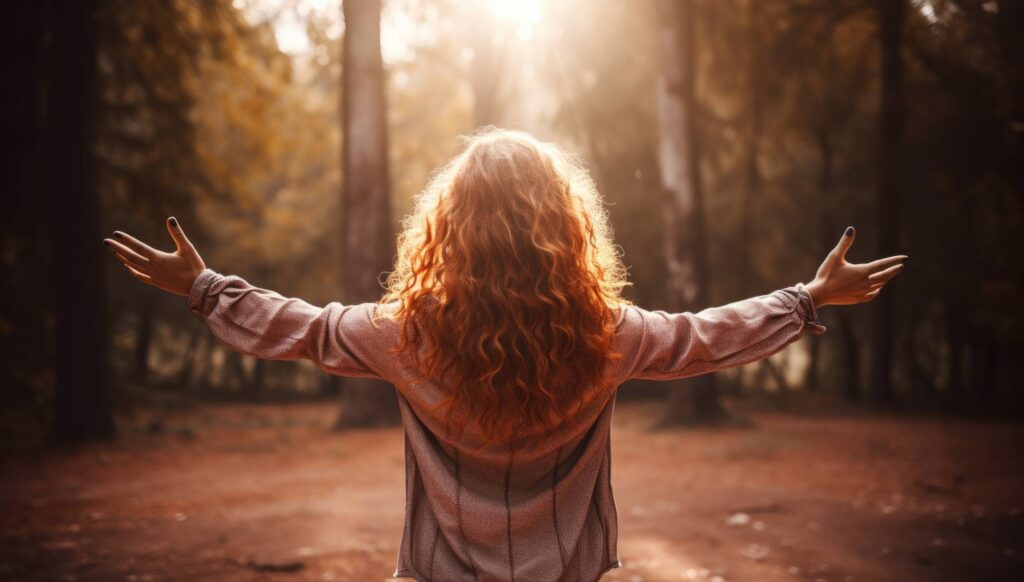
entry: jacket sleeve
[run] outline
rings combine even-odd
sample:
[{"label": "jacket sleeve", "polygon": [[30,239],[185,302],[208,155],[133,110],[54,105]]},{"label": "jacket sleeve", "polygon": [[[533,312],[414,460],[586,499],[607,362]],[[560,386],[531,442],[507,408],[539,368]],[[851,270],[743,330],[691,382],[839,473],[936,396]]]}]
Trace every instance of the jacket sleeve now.
[{"label": "jacket sleeve", "polygon": [[620,352],[624,355],[620,368],[622,381],[632,378],[659,380],[675,379],[703,374],[748,363],[768,357],[801,337],[804,333],[823,334],[827,330],[818,319],[811,297],[801,283],[766,294],[693,313],[689,312],[673,313],[662,311],[651,311],[628,305],[620,323],[621,331]]},{"label": "jacket sleeve", "polygon": [[297,298],[287,298],[273,291],[256,287],[236,275],[223,275],[207,268],[195,278],[187,300],[190,311],[199,314],[216,337],[234,350],[263,359],[278,360],[309,359],[323,371],[336,375],[384,379],[380,355],[386,352],[384,335],[372,318],[378,304],[366,303],[344,305],[334,301],[321,308]]}]

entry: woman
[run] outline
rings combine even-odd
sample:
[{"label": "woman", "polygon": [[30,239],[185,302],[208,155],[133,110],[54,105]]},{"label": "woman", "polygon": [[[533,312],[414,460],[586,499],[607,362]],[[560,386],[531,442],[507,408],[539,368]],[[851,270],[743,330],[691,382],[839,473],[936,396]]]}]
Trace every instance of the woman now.
[{"label": "woman", "polygon": [[597,191],[580,161],[522,132],[491,130],[471,136],[465,150],[435,175],[404,223],[396,265],[379,302],[317,307],[208,269],[173,217],[167,223],[177,250],[162,253],[121,232],[105,240],[132,275],[146,283],[182,296],[221,341],[242,353],[273,360],[309,359],[329,374],[385,379],[396,387],[406,438],[406,519],[394,576],[423,580],[594,580],[618,566],[616,509],[610,483],[610,424],[617,386],[632,378],[667,380],[711,372],[768,357],[806,333],[824,334],[815,307],[865,302],[876,296],[908,257],[898,255],[862,265],[844,260],[856,234],[849,228],[811,281],[694,314],[643,310],[619,296],[626,280]]}]

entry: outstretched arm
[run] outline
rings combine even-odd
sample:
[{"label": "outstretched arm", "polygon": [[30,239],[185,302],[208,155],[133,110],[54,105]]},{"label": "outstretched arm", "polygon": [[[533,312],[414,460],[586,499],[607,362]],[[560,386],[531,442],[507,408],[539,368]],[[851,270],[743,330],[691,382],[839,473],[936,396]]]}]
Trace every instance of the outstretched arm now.
[{"label": "outstretched arm", "polygon": [[371,319],[378,306],[373,303],[343,305],[334,301],[321,309],[298,298],[287,298],[271,290],[255,287],[236,275],[223,275],[207,268],[173,216],[167,223],[168,229],[177,246],[174,253],[161,252],[120,231],[114,233],[114,238],[104,240],[134,277],[145,283],[188,298],[188,308],[201,316],[216,337],[231,348],[243,353],[264,359],[281,360],[309,359],[321,369],[337,375],[380,378],[372,356],[385,347],[376,344],[384,339]]},{"label": "outstretched arm", "polygon": [[827,330],[817,318],[817,309],[826,305],[841,305],[865,302],[875,298],[887,282],[902,271],[906,256],[899,255],[864,264],[849,264],[844,258],[856,235],[851,226],[821,265],[814,279],[807,285],[800,283],[763,295],[700,311],[676,313],[645,310],[631,305],[624,313],[623,378],[639,378],[665,380],[699,375],[763,359],[783,349],[806,333],[823,334]]}]

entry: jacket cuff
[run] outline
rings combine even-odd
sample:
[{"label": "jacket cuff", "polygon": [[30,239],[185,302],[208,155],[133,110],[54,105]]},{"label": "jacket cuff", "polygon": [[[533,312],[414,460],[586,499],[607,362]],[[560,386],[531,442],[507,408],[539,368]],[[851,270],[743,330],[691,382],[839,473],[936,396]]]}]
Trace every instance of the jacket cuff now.
[{"label": "jacket cuff", "polygon": [[819,335],[824,334],[827,330],[818,317],[814,303],[810,294],[803,283],[798,283],[793,287],[797,294],[797,298],[795,310],[804,324],[808,333]]},{"label": "jacket cuff", "polygon": [[192,284],[187,301],[187,306],[192,313],[202,314],[209,288],[216,280],[222,276],[211,269],[206,268],[197,275]]}]

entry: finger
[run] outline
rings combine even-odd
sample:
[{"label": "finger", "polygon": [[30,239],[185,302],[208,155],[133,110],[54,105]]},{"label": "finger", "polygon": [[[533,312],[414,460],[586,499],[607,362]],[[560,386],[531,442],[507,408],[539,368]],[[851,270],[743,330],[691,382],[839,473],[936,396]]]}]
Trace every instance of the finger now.
[{"label": "finger", "polygon": [[880,288],[887,284],[888,281],[883,281],[881,282],[873,283],[868,287],[868,291],[872,291],[876,289]]},{"label": "finger", "polygon": [[130,258],[122,255],[119,253],[114,253],[117,257],[125,266],[129,266],[136,270],[146,274],[149,274],[151,271],[147,264],[141,264],[136,262]]},{"label": "finger", "polygon": [[875,298],[881,290],[881,288],[874,291],[855,295],[851,295],[841,300],[838,304],[847,305],[858,304],[868,302]]},{"label": "finger", "polygon": [[905,268],[901,263],[880,271],[873,273],[868,276],[868,280],[873,283],[878,282],[885,282],[900,273]]},{"label": "finger", "polygon": [[124,247],[115,247],[113,242],[109,242],[105,240],[104,244],[114,252],[115,256],[125,265],[129,264],[138,270],[145,272],[149,272],[149,262]]},{"label": "finger", "polygon": [[113,235],[116,240],[122,243],[138,254],[144,257],[149,258],[155,257],[160,252],[122,231],[115,231]]},{"label": "finger", "polygon": [[171,216],[166,222],[167,227],[170,234],[176,245],[177,251],[186,251],[195,254],[196,252],[194,247],[185,234],[175,217]]},{"label": "finger", "polygon": [[149,259],[137,253],[125,245],[110,239],[104,239],[104,243],[118,254],[130,257],[134,263],[142,265],[149,263]]},{"label": "finger", "polygon": [[852,244],[856,235],[855,230],[851,225],[846,230],[834,249],[833,252],[836,257],[840,259],[845,259],[846,253]]},{"label": "finger", "polygon": [[879,288],[873,291],[866,293],[862,296],[864,301],[869,301],[875,298],[881,291],[883,287],[879,287]]},{"label": "finger", "polygon": [[869,272],[874,272],[893,266],[893,265],[905,263],[909,257],[902,255],[887,257],[873,261],[864,265]]},{"label": "finger", "polygon": [[152,285],[152,277],[133,268],[127,264],[123,264],[124,266],[132,275],[146,283]]}]

